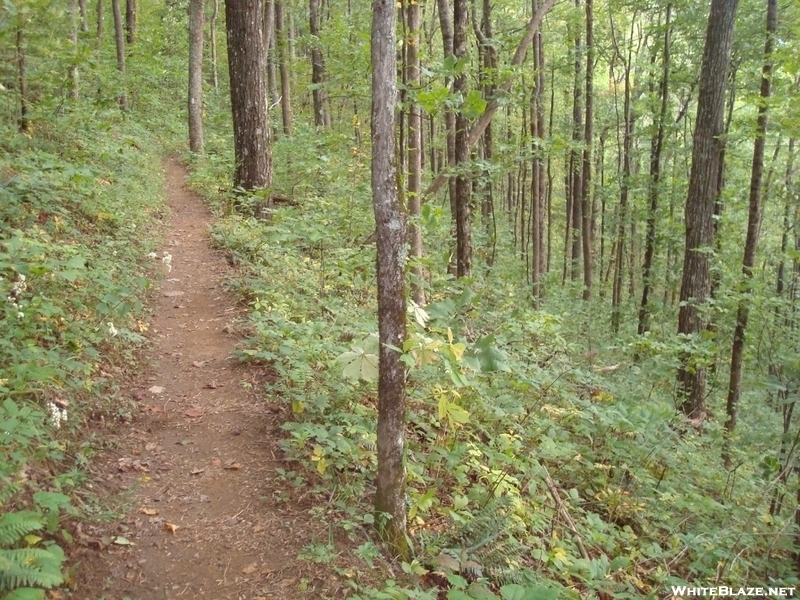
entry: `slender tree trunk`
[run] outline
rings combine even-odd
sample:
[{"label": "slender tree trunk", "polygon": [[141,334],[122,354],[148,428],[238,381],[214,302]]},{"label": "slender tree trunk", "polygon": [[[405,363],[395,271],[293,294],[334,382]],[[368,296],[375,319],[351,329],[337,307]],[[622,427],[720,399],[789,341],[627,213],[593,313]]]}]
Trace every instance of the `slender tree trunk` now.
[{"label": "slender tree trunk", "polygon": [[115,30],[115,36],[117,63],[118,70],[122,76],[122,90],[119,99],[120,106],[122,111],[127,112],[129,107],[128,106],[125,77],[126,68],[125,61],[125,47],[124,26],[121,13],[120,4],[120,0],[112,0],[112,9],[114,18]]},{"label": "slender tree trunk", "polygon": [[666,8],[665,29],[663,46],[662,71],[659,87],[660,106],[657,121],[657,130],[651,141],[650,166],[648,187],[649,209],[647,224],[645,255],[643,269],[643,289],[638,320],[638,335],[644,335],[650,328],[650,311],[649,298],[653,288],[652,270],[656,249],[656,229],[661,169],[661,159],[665,129],[665,124],[668,113],[668,102],[670,62],[671,11],[673,6],[669,3]]},{"label": "slender tree trunk", "polygon": [[593,269],[592,208],[592,188],[591,184],[592,168],[593,122],[593,105],[594,101],[593,82],[594,57],[593,16],[593,0],[585,0],[586,35],[585,114],[585,120],[583,137],[585,146],[583,151],[582,174],[582,228],[584,281],[583,300],[587,301],[591,299]]},{"label": "slender tree trunk", "polygon": [[[583,192],[582,167],[582,153],[579,148],[583,143],[584,128],[583,117],[583,102],[582,98],[585,81],[583,77],[583,50],[581,34],[577,29],[574,40],[574,64],[572,134],[573,147],[570,153],[571,191],[572,244],[571,249],[571,280],[575,281],[579,278],[582,252]],[[576,8],[580,6],[580,0],[575,0]]]},{"label": "slender tree trunk", "polygon": [[192,153],[203,153],[203,96],[202,92],[203,82],[203,44],[204,22],[204,0],[190,0],[189,11],[189,74],[188,109],[189,148]]},{"label": "slender tree trunk", "polygon": [[[472,272],[471,211],[471,185],[469,176],[464,171],[470,159],[470,147],[468,143],[469,123],[462,109],[456,113],[455,148],[455,167],[461,170],[456,176],[456,196],[455,200],[456,214],[456,240],[457,244],[456,255],[457,277],[469,277]],[[462,60],[466,57],[467,47],[468,8],[466,0],[454,0],[453,36],[453,47],[455,59]],[[468,86],[466,68],[453,79],[453,93],[463,98],[467,98]]]},{"label": "slender tree trunk", "polygon": [[[545,266],[543,235],[544,200],[546,188],[543,157],[544,149],[543,145],[544,137],[544,60],[541,33],[537,32],[533,43],[534,57],[534,87],[531,97],[531,129],[533,148],[531,203],[532,217],[532,250],[533,258],[531,274],[533,289],[534,308],[539,309],[542,294],[541,283],[542,272]],[[532,9],[536,11],[536,0]]]},{"label": "slender tree trunk", "polygon": [[210,21],[210,45],[212,74],[212,84],[215,89],[219,88],[218,67],[217,47],[216,36],[216,25],[219,9],[219,0],[213,0],[213,10]]},{"label": "slender tree trunk", "polygon": [[71,84],[71,98],[78,101],[79,95],[79,70],[77,65],[78,49],[78,39],[80,8],[78,4],[78,0],[70,0],[69,6],[70,22],[71,29],[70,34],[70,40],[72,44],[74,53],[69,71]]},{"label": "slender tree trunk", "polygon": [[136,0],[126,0],[126,18],[125,23],[127,35],[127,44],[131,45],[135,44],[137,24],[137,11]]},{"label": "slender tree trunk", "polygon": [[398,198],[394,141],[397,67],[396,61],[395,0],[373,0],[371,55],[372,63],[372,195],[377,228],[378,316],[380,345],[378,399],[377,449],[378,461],[375,498],[376,520],[381,537],[385,540],[392,555],[408,561],[410,550],[407,542],[405,491],[406,472],[404,463],[406,399],[405,388],[406,371],[398,348],[402,348],[406,335],[406,310],[404,253],[407,241],[406,215]]},{"label": "slender tree trunk", "polygon": [[103,33],[104,18],[103,5],[103,0],[97,0],[96,10],[97,22],[97,38],[98,42],[102,39]]},{"label": "slender tree trunk", "polygon": [[[727,434],[732,433],[736,426],[738,401],[740,396],[745,336],[749,318],[749,302],[748,297],[752,290],[751,282],[761,223],[761,192],[765,145],[768,122],[768,100],[770,96],[773,67],[772,56],[778,21],[778,0],[767,0],[766,40],[764,50],[765,62],[763,66],[760,93],[762,101],[759,105],[752,162],[749,196],[748,224],[742,266],[742,281],[741,296],[738,303],[736,327],[734,334],[730,367],[730,375],[726,407],[727,418],[725,428]],[[726,460],[728,454],[726,446]]]},{"label": "slender tree trunk", "polygon": [[[710,270],[708,249],[713,243],[713,226],[712,219],[716,190],[716,181],[721,157],[725,85],[730,65],[735,14],[739,0],[712,0],[702,64],[689,187],[685,211],[686,237],[678,328],[679,335],[690,336],[698,334],[705,327],[705,318],[702,311],[710,290]],[[679,408],[690,418],[701,421],[705,416],[705,365],[687,352],[682,356],[677,378],[679,389]]]},{"label": "slender tree trunk", "polygon": [[[451,9],[448,0],[437,0],[444,58],[453,56],[453,25],[451,17]],[[446,148],[447,168],[454,166],[456,162],[455,153],[455,134],[456,128],[455,113],[451,108],[447,107],[444,112],[446,136]],[[457,227],[456,222],[457,213],[456,206],[456,179],[447,173],[448,191],[451,219],[451,239],[455,240]],[[455,252],[448,266],[448,272],[456,275]],[[446,83],[452,87],[452,78],[448,77]],[[446,172],[442,172],[438,176],[444,176]]]},{"label": "slender tree trunk", "polygon": [[88,19],[87,8],[86,0],[78,0],[80,16],[80,28],[81,32],[85,33],[89,31]]},{"label": "slender tree trunk", "polygon": [[18,128],[21,133],[26,133],[30,131],[29,109],[27,75],[25,60],[24,43],[24,32],[21,26],[17,28],[16,37],[16,55],[18,74],[18,81],[20,101],[20,116],[18,122]]},{"label": "slender tree trunk", "polygon": [[[422,117],[420,105],[412,101],[408,111],[408,139],[407,143],[408,181],[407,186],[408,206],[411,222],[409,229],[410,256],[417,263],[412,265],[412,298],[420,307],[425,305],[425,297],[423,284],[424,278],[423,270],[419,262],[423,254],[422,232],[419,223],[421,204],[422,144]],[[406,42],[406,86],[413,91],[421,88],[420,57],[419,53],[421,22],[420,7],[418,0],[412,0],[405,3],[406,20],[408,28]]]},{"label": "slender tree trunk", "polygon": [[327,78],[323,53],[320,38],[320,0],[309,0],[309,16],[310,32],[312,39],[311,44],[312,80],[313,88],[312,92],[314,111],[315,125],[327,128],[331,126],[327,93],[323,87]]},{"label": "slender tree trunk", "polygon": [[276,56],[278,52],[277,47],[277,36],[275,30],[275,0],[266,0],[265,5],[265,32],[267,36],[267,46],[268,50],[267,65],[267,76],[269,95],[271,105],[274,106],[280,102],[280,97],[278,93],[278,88],[277,61]]},{"label": "slender tree trunk", "polygon": [[292,137],[291,79],[289,70],[288,39],[284,14],[283,3],[279,0],[274,0],[276,41],[276,45],[281,84],[281,109],[284,135],[288,137]]},{"label": "slender tree trunk", "polygon": [[270,142],[270,129],[267,109],[266,68],[266,49],[263,37],[263,5],[261,0],[226,0],[226,23],[235,159],[234,186],[247,190],[270,188],[272,184],[272,160]]}]

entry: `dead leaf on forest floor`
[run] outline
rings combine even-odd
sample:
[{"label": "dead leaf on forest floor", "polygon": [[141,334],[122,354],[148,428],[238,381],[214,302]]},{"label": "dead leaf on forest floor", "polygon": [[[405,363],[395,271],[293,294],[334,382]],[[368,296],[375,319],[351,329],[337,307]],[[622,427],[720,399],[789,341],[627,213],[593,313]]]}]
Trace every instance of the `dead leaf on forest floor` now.
[{"label": "dead leaf on forest floor", "polygon": [[184,414],[191,418],[198,418],[204,416],[205,412],[205,408],[199,407],[193,407],[193,408],[186,410]]},{"label": "dead leaf on forest floor", "polygon": [[139,512],[148,516],[156,516],[159,514],[159,510],[145,507],[140,507]]},{"label": "dead leaf on forest floor", "polygon": [[154,385],[147,390],[152,393],[157,395],[162,393],[165,389],[161,386],[156,386]]},{"label": "dead leaf on forest floor", "polygon": [[216,389],[223,386],[222,384],[218,384],[216,381],[212,381],[208,383],[207,383],[203,386],[205,390],[206,389]]},{"label": "dead leaf on forest floor", "polygon": [[171,523],[165,522],[163,525],[164,531],[168,531],[174,535],[176,531],[181,527],[179,526]]}]

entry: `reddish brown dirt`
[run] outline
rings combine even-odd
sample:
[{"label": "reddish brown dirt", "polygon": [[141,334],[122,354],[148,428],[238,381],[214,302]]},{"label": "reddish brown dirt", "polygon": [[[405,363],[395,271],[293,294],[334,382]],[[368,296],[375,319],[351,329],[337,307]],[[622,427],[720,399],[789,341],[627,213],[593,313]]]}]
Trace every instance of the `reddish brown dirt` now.
[{"label": "reddish brown dirt", "polygon": [[184,185],[185,170],[173,160],[166,163],[166,192],[172,212],[165,251],[172,255],[171,267],[155,295],[150,333],[153,357],[151,371],[142,375],[131,393],[140,400],[142,416],[135,420],[118,454],[111,457],[103,485],[131,490],[126,502],[129,512],[112,529],[84,524],[82,533],[90,542],[82,560],[91,571],[72,597],[111,600],[214,599],[285,600],[326,597],[328,579],[315,577],[308,564],[295,559],[301,548],[316,537],[309,517],[296,503],[279,500],[285,491],[274,470],[277,466],[276,413],[258,371],[238,364],[230,355],[240,337],[232,333],[237,315],[236,301],[222,286],[230,270],[224,258],[209,247],[208,227],[211,215],[200,199]]}]

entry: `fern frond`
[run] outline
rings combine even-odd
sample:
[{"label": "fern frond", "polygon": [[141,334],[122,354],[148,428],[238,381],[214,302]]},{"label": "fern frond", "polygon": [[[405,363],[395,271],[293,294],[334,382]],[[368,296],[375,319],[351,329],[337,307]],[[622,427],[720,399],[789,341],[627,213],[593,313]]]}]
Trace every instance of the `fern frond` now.
[{"label": "fern frond", "polygon": [[44,526],[44,522],[40,514],[32,511],[19,511],[3,514],[0,518],[0,547],[14,544],[24,536],[33,531],[39,530]]},{"label": "fern frond", "polygon": [[43,600],[44,598],[45,591],[41,589],[29,588],[19,588],[2,597],[2,600]]},{"label": "fern frond", "polygon": [[60,569],[63,558],[63,553],[49,550],[41,548],[23,548],[21,549],[0,549],[0,591],[6,591],[22,587],[37,587],[50,589],[59,585],[64,581]]}]

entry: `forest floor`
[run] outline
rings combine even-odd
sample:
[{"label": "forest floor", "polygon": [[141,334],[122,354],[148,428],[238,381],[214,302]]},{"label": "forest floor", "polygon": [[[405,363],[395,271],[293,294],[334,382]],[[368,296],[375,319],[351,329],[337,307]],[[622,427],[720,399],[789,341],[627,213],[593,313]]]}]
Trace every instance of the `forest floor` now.
[{"label": "forest floor", "polygon": [[165,161],[167,196],[171,214],[164,250],[172,256],[170,271],[152,295],[150,332],[151,350],[126,392],[138,401],[140,412],[120,435],[119,444],[101,459],[100,478],[94,488],[100,498],[113,502],[121,493],[126,509],[123,519],[112,524],[84,524],[78,533],[86,548],[79,554],[75,598],[114,600],[210,599],[283,600],[302,598],[327,596],[338,584],[313,571],[317,566],[296,559],[303,546],[328,533],[313,524],[301,499],[285,502],[287,491],[277,477],[279,408],[268,396],[270,372],[237,363],[230,355],[240,337],[234,331],[242,310],[223,284],[231,270],[224,257],[210,246],[208,227],[212,217],[202,200],[184,184],[185,169],[174,160]]}]

